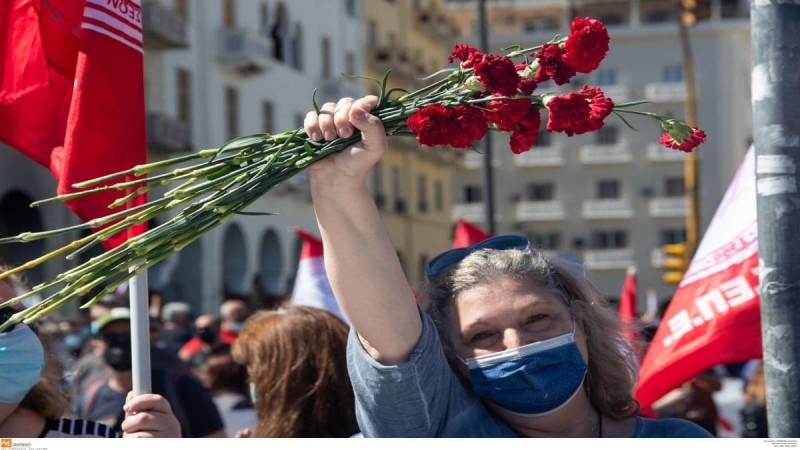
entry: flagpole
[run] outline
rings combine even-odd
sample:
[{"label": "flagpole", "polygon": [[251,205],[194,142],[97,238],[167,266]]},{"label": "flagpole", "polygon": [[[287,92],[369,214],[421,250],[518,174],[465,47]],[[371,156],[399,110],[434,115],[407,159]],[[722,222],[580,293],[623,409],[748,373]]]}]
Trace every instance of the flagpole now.
[{"label": "flagpole", "polygon": [[148,295],[148,281],[147,270],[132,276],[129,281],[129,297],[131,316],[132,371],[132,388],[134,395],[139,395],[152,392],[150,356],[149,316]]}]

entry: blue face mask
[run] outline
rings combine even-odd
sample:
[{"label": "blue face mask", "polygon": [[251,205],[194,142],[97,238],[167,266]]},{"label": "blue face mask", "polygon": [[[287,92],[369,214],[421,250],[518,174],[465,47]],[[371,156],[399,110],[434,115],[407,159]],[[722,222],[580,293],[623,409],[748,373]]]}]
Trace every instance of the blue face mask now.
[{"label": "blue face mask", "polygon": [[20,402],[35,384],[39,382],[41,373],[44,366],[44,351],[38,336],[26,325],[18,324],[11,332],[0,333],[0,402],[12,404]]},{"label": "blue face mask", "polygon": [[587,366],[574,340],[574,322],[573,332],[512,349],[466,360],[475,393],[502,408],[518,414],[535,416],[548,414],[558,409],[570,400],[579,391],[587,370]]}]

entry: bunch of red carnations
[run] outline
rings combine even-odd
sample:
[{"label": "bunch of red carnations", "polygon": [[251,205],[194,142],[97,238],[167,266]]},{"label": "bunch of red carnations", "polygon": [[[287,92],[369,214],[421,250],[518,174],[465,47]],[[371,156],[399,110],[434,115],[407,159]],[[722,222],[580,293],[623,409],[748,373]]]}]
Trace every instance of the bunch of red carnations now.
[{"label": "bunch of red carnations", "polygon": [[[539,84],[551,80],[559,85],[567,84],[578,73],[589,73],[597,69],[609,50],[609,34],[601,21],[589,18],[575,18],[566,38],[531,49],[516,51],[507,56],[487,54],[466,45],[457,45],[449,58],[450,62],[460,62],[458,72],[452,77],[462,82],[459,89],[437,102],[418,109],[407,121],[407,126],[416,136],[419,143],[425,146],[443,145],[458,148],[468,148],[492,129],[511,133],[509,145],[512,152],[518,154],[529,150],[537,141],[542,120],[542,110],[547,112],[546,132],[563,132],[569,136],[595,131],[603,127],[605,119],[614,111],[646,115],[660,121],[665,131],[659,142],[668,147],[688,152],[707,140],[704,131],[657,114],[621,109],[597,87],[584,86],[578,91],[562,95],[534,94]],[[524,57],[524,61],[514,64],[513,57]]]}]

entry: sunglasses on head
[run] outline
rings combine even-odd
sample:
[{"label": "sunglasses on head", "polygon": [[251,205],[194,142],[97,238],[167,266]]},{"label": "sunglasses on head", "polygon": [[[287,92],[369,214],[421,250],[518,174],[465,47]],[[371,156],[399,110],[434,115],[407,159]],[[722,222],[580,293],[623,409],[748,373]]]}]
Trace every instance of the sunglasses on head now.
[{"label": "sunglasses on head", "polygon": [[428,279],[432,279],[448,271],[459,263],[470,254],[478,250],[484,249],[501,250],[521,250],[525,251],[530,249],[530,245],[529,241],[525,236],[519,235],[501,235],[490,238],[468,247],[452,249],[445,252],[435,257],[428,262],[425,267],[425,274]]}]

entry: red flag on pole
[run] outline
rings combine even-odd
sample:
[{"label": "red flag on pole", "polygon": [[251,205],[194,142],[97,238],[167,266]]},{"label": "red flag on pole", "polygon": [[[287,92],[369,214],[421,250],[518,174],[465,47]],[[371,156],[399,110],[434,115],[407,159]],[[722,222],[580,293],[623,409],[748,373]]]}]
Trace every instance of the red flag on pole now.
[{"label": "red flag on pole", "polygon": [[460,248],[469,246],[482,241],[492,236],[492,235],[486,232],[477,226],[467,221],[460,219],[457,223],[454,235],[453,244],[452,243],[453,248]]},{"label": "red flag on pole", "polygon": [[324,265],[322,241],[307,230],[299,227],[292,227],[293,232],[302,239],[302,244],[300,257],[291,298],[291,304],[310,306],[327,310],[346,321],[347,319],[340,309],[331,288]]},{"label": "red flag on pole", "polygon": [[[50,170],[58,181],[58,194],[66,194],[76,191],[72,184],[130,168],[146,161],[146,148],[142,32],[140,0],[47,0],[13,0],[0,6],[0,59],[2,78],[0,82],[0,139]],[[143,194],[117,209],[108,209],[109,205],[127,193],[118,191],[110,191],[67,201],[67,205],[85,222],[145,202]],[[121,233],[103,243],[108,249],[125,242],[129,234]],[[128,232],[138,234],[144,230],[143,224]]]},{"label": "red flag on pole", "polygon": [[629,267],[622,289],[619,304],[619,316],[622,328],[623,334],[635,351],[639,352],[639,347],[637,342],[638,334],[635,329],[637,318],[637,276],[635,267]]},{"label": "red flag on pole", "polygon": [[754,151],[751,147],[716,212],[679,287],[662,319],[642,364],[635,396],[643,406],[647,407],[670,391],[698,374],[716,365],[762,357],[762,347],[759,304],[755,172]]}]

